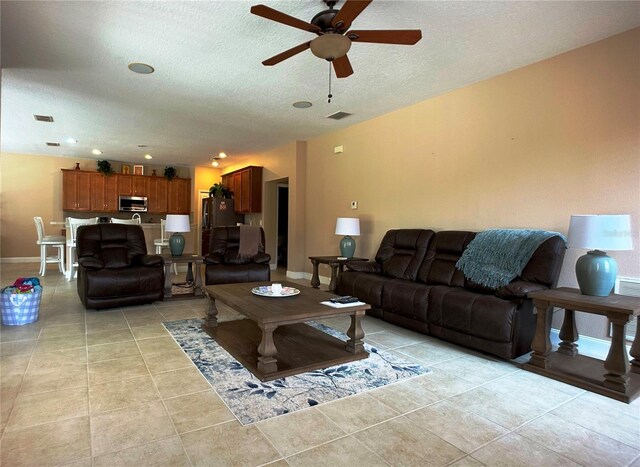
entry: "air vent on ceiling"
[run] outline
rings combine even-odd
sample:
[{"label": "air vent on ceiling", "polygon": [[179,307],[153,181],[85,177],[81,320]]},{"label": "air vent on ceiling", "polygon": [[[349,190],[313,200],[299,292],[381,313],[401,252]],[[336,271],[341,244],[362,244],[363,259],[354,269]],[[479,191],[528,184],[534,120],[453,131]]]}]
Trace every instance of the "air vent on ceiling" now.
[{"label": "air vent on ceiling", "polygon": [[52,116],[40,115],[34,114],[34,118],[38,121],[45,122],[54,122],[54,120]]},{"label": "air vent on ceiling", "polygon": [[60,145],[60,143],[56,142],[46,142],[47,147],[48,146],[55,147],[59,147]]},{"label": "air vent on ceiling", "polygon": [[349,116],[353,114],[341,111],[337,111],[339,112],[336,112],[327,116],[326,118],[337,120],[340,120]]}]

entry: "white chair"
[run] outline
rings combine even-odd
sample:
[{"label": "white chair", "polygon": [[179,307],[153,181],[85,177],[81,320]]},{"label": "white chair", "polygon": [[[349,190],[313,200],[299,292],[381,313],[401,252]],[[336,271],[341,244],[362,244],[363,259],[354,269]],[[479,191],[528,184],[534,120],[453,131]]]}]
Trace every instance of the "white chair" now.
[{"label": "white chair", "polygon": [[[34,221],[36,226],[38,238],[37,243],[40,247],[40,269],[39,274],[44,277],[46,270],[46,264],[51,263],[57,263],[62,274],[65,274],[64,259],[64,251],[66,240],[64,236],[45,235],[44,223],[41,217],[34,217]],[[57,256],[47,256],[47,248],[57,248],[58,252]]]},{"label": "white chair", "polygon": [[[155,253],[158,254],[162,254],[162,250],[169,247],[169,238],[165,229],[166,221],[165,219],[161,219],[161,238],[157,239],[154,239]],[[176,275],[178,274],[177,268],[177,264],[173,262],[173,268]]]},{"label": "white chair", "polygon": [[69,232],[66,243],[67,249],[67,280],[70,281],[77,273],[78,264],[76,258],[76,242],[77,230],[79,226],[83,225],[96,224],[98,220],[97,217],[85,219],[68,217],[67,220],[67,225]]},{"label": "white chair", "polygon": [[127,224],[140,225],[141,223],[141,219],[139,218],[127,219],[123,219],[111,218],[111,223],[118,224]]}]

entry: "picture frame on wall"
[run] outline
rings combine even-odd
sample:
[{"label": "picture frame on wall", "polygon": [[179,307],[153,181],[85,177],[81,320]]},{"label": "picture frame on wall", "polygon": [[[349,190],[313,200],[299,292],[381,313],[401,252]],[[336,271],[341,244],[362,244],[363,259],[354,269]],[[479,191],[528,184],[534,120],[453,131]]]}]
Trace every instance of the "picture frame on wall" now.
[{"label": "picture frame on wall", "polygon": [[126,164],[123,164],[121,168],[121,173],[129,175],[131,172],[131,166]]},{"label": "picture frame on wall", "polygon": [[143,175],[144,173],[144,169],[143,165],[133,165],[133,175]]}]

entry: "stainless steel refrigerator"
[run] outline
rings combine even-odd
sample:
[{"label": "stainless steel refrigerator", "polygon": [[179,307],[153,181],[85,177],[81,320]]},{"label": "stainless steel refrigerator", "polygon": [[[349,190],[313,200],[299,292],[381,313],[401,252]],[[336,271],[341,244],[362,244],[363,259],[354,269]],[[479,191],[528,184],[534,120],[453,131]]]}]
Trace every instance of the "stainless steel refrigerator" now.
[{"label": "stainless steel refrigerator", "polygon": [[209,246],[211,235],[211,231],[214,227],[235,225],[243,222],[244,215],[234,213],[234,199],[220,199],[210,197],[202,200],[202,223],[201,248],[202,254],[206,255],[209,251]]}]

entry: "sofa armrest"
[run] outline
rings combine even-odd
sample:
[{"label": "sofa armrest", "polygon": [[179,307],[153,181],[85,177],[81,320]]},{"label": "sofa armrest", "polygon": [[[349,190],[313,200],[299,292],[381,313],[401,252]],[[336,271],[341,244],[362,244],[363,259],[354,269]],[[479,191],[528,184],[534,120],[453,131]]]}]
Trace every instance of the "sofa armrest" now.
[{"label": "sofa armrest", "polygon": [[522,298],[526,298],[527,294],[535,291],[547,289],[548,287],[542,284],[525,281],[515,281],[497,289],[495,293],[500,298],[509,299]]},{"label": "sofa armrest", "polygon": [[262,264],[267,263],[271,260],[271,256],[269,254],[265,253],[257,253],[252,259],[254,263],[258,264]]},{"label": "sofa armrest", "polygon": [[348,270],[359,272],[378,273],[382,273],[382,266],[378,263],[374,261],[351,261],[345,264]]},{"label": "sofa armrest", "polygon": [[78,259],[78,264],[83,267],[90,270],[97,270],[102,269],[106,266],[103,261],[93,256],[86,256]]},{"label": "sofa armrest", "polygon": [[145,255],[141,257],[140,258],[140,264],[143,266],[156,266],[163,265],[164,263],[162,256],[158,255]]},{"label": "sofa armrest", "polygon": [[222,255],[216,253],[212,254],[210,253],[205,256],[204,259],[205,264],[220,264],[224,261]]}]

